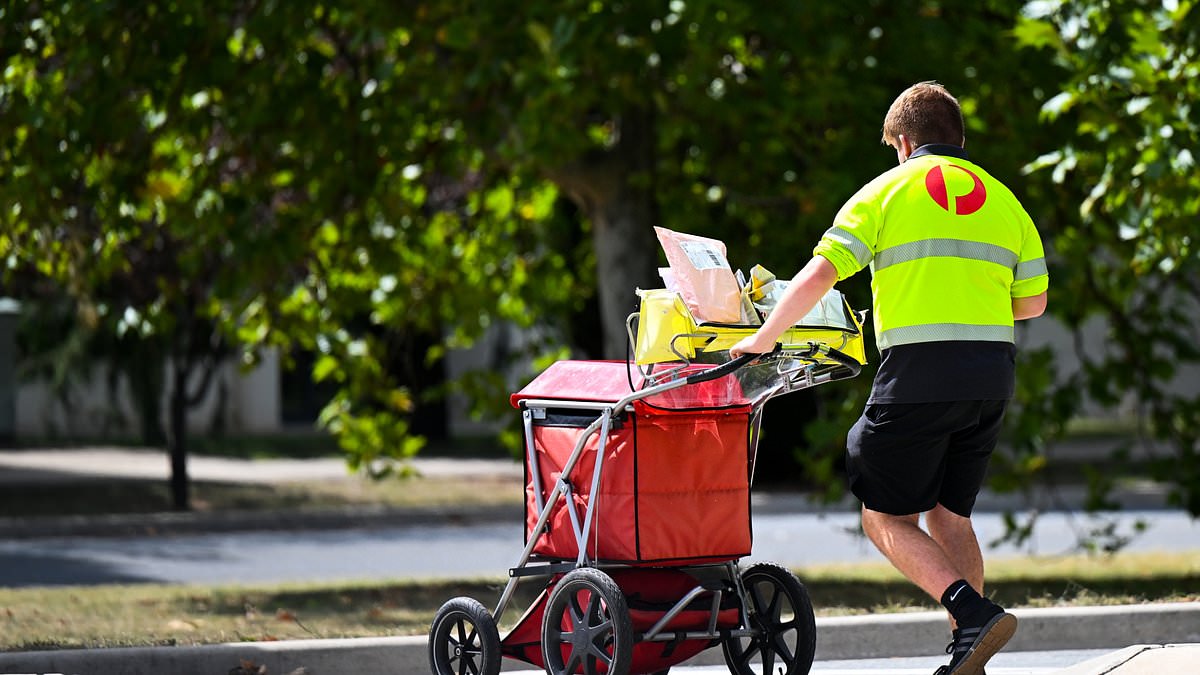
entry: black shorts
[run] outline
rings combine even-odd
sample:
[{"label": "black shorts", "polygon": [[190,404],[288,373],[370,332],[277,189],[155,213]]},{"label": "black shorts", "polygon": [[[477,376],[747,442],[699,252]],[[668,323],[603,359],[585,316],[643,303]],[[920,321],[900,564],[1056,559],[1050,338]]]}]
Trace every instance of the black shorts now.
[{"label": "black shorts", "polygon": [[869,404],[849,432],[847,446],[847,469],[850,489],[868,509],[894,515],[907,515],[929,511],[938,504],[961,516],[970,516],[984,479],[989,458],[996,445],[1008,400],[989,400],[904,404]]}]

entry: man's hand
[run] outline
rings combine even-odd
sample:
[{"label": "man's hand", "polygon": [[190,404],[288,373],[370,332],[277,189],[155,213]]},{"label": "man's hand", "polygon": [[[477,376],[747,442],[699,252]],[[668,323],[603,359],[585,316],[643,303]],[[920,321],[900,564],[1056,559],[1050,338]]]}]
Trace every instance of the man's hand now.
[{"label": "man's hand", "polygon": [[736,358],[745,354],[761,354],[769,352],[774,349],[774,341],[764,337],[760,331],[756,331],[755,333],[743,339],[730,348],[729,352],[731,359]]}]

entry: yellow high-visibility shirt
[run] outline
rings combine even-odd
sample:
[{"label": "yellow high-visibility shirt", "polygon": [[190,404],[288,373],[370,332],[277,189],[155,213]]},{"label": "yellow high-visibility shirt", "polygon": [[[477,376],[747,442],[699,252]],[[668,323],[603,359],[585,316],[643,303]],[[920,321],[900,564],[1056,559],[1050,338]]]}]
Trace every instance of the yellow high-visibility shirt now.
[{"label": "yellow high-visibility shirt", "polygon": [[1043,245],[1031,218],[1009,189],[971,161],[958,146],[930,145],[920,147],[903,163],[866,184],[843,206],[813,252],[832,262],[841,281],[869,265],[872,273],[873,319],[878,349],[882,351],[898,345],[946,341],[1014,342],[1013,298],[1036,296],[1048,289],[1048,277]]}]

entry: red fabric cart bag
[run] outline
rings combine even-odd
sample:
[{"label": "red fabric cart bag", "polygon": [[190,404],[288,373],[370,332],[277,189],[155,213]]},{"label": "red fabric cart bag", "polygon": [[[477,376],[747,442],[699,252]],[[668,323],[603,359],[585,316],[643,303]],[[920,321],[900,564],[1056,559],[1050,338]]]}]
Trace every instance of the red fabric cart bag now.
[{"label": "red fabric cart bag", "polygon": [[[628,568],[606,570],[622,590],[625,596],[633,627],[639,633],[644,633],[657,623],[675,604],[700,583],[685,571],[675,568]],[[705,594],[692,602],[667,623],[664,631],[706,631],[712,614],[712,594]],[[717,629],[732,628],[739,626],[740,617],[736,595],[727,592],[723,597],[717,615]]]},{"label": "red fabric cart bag", "polygon": [[[593,434],[568,479],[572,487],[572,501],[581,524],[585,521],[587,506],[595,500],[596,516],[586,545],[592,561],[632,563],[683,563],[733,559],[747,556],[751,550],[748,445],[749,406],[694,410],[668,410],[638,402],[609,434],[598,495],[590,494],[600,434]],[[551,408],[544,420],[534,422],[533,433],[543,496],[548,497],[587,424],[599,417],[599,413],[575,411],[559,415]],[[578,554],[578,545],[564,498],[551,510],[548,532],[541,535],[532,552],[543,557],[574,560]],[[539,515],[535,504],[530,466],[526,464],[526,539],[533,531]]]},{"label": "red fabric cart bag", "polygon": [[[698,582],[685,572],[675,569],[639,568],[609,571],[610,575],[625,594],[634,631],[638,636],[649,630],[675,603],[686,595]],[[555,575],[509,633],[502,638],[501,650],[504,655],[544,668],[545,664],[541,648],[541,633],[547,601],[562,575]],[[678,642],[638,642],[634,644],[630,673],[656,673],[689,659],[710,646],[709,639],[691,639]],[[711,617],[711,595],[704,595],[667,624],[665,631],[706,631]],[[727,593],[718,612],[717,629],[736,628],[740,623],[740,614],[735,596]]]}]

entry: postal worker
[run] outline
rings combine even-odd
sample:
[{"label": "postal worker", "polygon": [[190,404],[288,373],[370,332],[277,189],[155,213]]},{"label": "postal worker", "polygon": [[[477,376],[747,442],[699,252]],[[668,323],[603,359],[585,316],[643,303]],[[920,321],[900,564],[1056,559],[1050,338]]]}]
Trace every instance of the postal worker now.
[{"label": "postal worker", "polygon": [[1048,277],[1042,243],[1030,217],[1009,189],[967,158],[961,107],[945,87],[927,81],[906,89],[891,105],[883,124],[883,141],[896,150],[899,165],[866,184],[845,203],[815,248],[813,258],[795,276],[777,306],[757,332],[730,348],[730,356],[771,351],[782,333],[805,315],[836,282],[871,267],[873,325],[881,360],[864,412],[848,433],[846,462],[850,490],[862,501],[862,527],[871,540],[900,572],[949,610],[952,630],[951,661],[934,675],[978,675],[1016,631],[1017,618],[983,595],[985,566],[970,517],[1014,387],[1014,321],[1040,316],[1046,308]]}]

